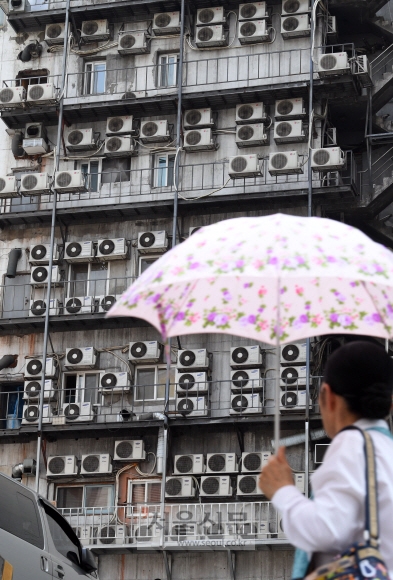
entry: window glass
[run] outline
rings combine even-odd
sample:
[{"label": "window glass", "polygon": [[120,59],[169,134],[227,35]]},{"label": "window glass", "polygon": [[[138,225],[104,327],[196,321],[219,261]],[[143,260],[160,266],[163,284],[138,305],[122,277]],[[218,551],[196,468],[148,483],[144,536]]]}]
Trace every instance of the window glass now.
[{"label": "window glass", "polygon": [[88,266],[87,262],[86,264],[72,264],[71,271],[71,276],[69,286],[69,297],[82,297],[87,295]]},{"label": "window glass", "polygon": [[172,55],[162,55],[160,58],[159,84],[159,86],[164,87],[174,86],[177,84],[178,54]]},{"label": "window glass", "polygon": [[174,181],[174,165],[175,155],[156,155],[156,187],[172,186]]},{"label": "window glass", "polygon": [[[157,392],[156,397],[159,399],[164,399],[165,397],[166,375],[167,375],[166,368],[158,368],[157,375],[157,386],[156,388]],[[172,377],[172,375],[170,378],[172,389],[174,385],[174,376]],[[173,368],[173,373],[170,374],[174,374],[174,370]]]},{"label": "window glass", "polygon": [[107,507],[111,506],[113,499],[112,497],[113,493],[113,486],[85,486],[85,507]]},{"label": "window glass", "polygon": [[76,374],[71,374],[73,375],[65,375],[65,382],[64,403],[75,403],[76,401],[77,376]]},{"label": "window glass", "polygon": [[77,508],[82,507],[83,497],[83,487],[62,487],[57,489],[57,506],[59,509],[64,508]]},{"label": "window glass", "polygon": [[155,262],[158,258],[140,258],[139,265],[139,275],[141,275],[144,271],[148,269],[149,266]]},{"label": "window glass", "polygon": [[59,514],[45,505],[45,510],[49,526],[51,536],[55,547],[58,552],[67,558],[74,562],[79,561],[79,545],[70,528],[68,530],[68,525],[64,522]]},{"label": "window glass", "polygon": [[101,262],[99,263],[93,263],[92,262],[90,272],[89,295],[94,296],[101,296],[106,295],[106,291],[108,272],[108,262]]},{"label": "window glass", "polygon": [[97,382],[98,374],[86,374],[85,377],[84,401],[84,402],[88,402],[95,403],[97,395],[98,390],[97,389]]},{"label": "window glass", "polygon": [[101,94],[105,92],[106,65],[107,64],[103,61],[97,62],[86,63],[85,70],[85,94],[89,95],[94,94]]},{"label": "window glass", "polygon": [[145,497],[146,489],[146,485],[145,483],[137,484],[133,483],[135,484],[132,484],[132,492],[131,501],[132,505],[135,505],[142,504],[146,503]]},{"label": "window glass", "polygon": [[161,498],[161,485],[158,481],[157,483],[151,483],[147,484],[147,503],[159,503]]},{"label": "window glass", "polygon": [[137,385],[136,390],[136,400],[151,400],[155,398],[155,368],[150,369],[137,369],[136,382]]}]

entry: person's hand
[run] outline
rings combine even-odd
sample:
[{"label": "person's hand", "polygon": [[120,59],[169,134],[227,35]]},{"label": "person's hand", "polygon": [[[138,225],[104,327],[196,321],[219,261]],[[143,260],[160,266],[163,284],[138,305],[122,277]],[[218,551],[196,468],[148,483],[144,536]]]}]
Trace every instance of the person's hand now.
[{"label": "person's hand", "polygon": [[279,489],[287,485],[294,485],[292,470],[287,461],[285,451],[285,447],[280,447],[277,454],[269,459],[268,463],[262,470],[259,480],[259,486],[264,495],[270,500]]}]

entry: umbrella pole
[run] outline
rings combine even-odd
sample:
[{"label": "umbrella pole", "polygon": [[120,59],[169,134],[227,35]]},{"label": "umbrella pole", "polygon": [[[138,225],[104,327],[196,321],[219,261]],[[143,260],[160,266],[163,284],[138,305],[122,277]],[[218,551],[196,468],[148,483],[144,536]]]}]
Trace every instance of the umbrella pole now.
[{"label": "umbrella pole", "polygon": [[275,453],[278,454],[280,435],[280,338],[281,334],[280,321],[280,279],[278,276],[277,283],[277,306],[276,329],[276,372],[275,391],[275,395],[274,399],[275,401],[274,424],[274,431]]}]

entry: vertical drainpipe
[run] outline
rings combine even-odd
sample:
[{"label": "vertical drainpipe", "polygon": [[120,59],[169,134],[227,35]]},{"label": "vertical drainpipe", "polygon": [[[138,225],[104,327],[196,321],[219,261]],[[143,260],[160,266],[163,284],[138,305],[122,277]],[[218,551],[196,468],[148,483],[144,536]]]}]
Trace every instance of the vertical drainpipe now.
[{"label": "vertical drainpipe", "polygon": [[[178,191],[180,168],[179,169],[180,158],[181,136],[182,104],[183,60],[184,62],[184,30],[185,8],[185,0],[181,0],[181,9],[180,16],[181,20],[180,29],[180,42],[179,53],[178,76],[178,92],[176,133],[176,161],[174,169],[175,184],[173,218],[172,241],[172,248],[177,244],[177,229],[178,207]],[[162,548],[164,548],[165,536],[165,488],[167,464],[168,444],[168,412],[170,392],[170,376],[171,354],[171,341],[168,337],[166,348],[167,360],[165,395],[163,445],[161,494],[160,503],[161,518],[163,527],[161,533],[161,542]]]},{"label": "vertical drainpipe", "polygon": [[[36,467],[36,479],[35,483],[37,493],[39,490],[39,478],[41,454],[42,436],[42,421],[44,397],[45,371],[49,331],[49,317],[51,290],[51,281],[56,220],[57,193],[52,185],[53,196],[51,225],[50,248],[49,264],[48,268],[49,274],[49,279],[46,297],[46,304],[44,334],[43,347],[43,368],[39,404],[39,412]],[[70,0],[67,0],[66,8],[65,33],[63,48],[62,75],[62,80],[60,90],[61,97],[59,115],[54,168],[56,173],[59,167],[61,140],[64,106],[64,96],[65,84],[67,81],[66,75],[67,53],[69,30],[69,22]]]}]

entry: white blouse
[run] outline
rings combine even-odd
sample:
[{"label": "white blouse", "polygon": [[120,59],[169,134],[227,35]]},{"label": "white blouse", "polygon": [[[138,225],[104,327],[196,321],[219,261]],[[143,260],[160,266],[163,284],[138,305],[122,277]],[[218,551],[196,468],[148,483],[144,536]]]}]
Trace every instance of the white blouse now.
[{"label": "white blouse", "polygon": [[[324,564],[356,542],[362,541],[365,523],[365,496],[366,492],[364,442],[362,434],[354,430],[348,430],[340,433],[334,438],[324,457],[324,462],[311,477],[313,500],[305,498],[295,486],[290,485],[280,488],[272,498],[273,506],[282,513],[284,530],[290,543],[310,554],[314,553],[317,566]],[[389,570],[390,576],[393,580],[393,440],[386,435],[376,431],[368,431],[374,443],[377,467],[378,495],[380,538],[380,551]],[[361,419],[354,424],[363,429],[374,427],[389,428],[384,420],[374,421]]]}]

